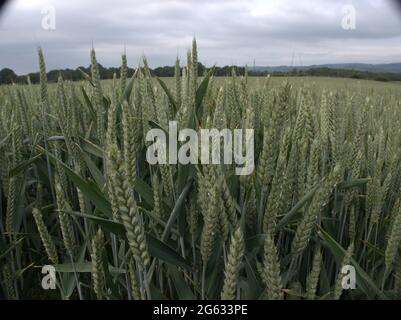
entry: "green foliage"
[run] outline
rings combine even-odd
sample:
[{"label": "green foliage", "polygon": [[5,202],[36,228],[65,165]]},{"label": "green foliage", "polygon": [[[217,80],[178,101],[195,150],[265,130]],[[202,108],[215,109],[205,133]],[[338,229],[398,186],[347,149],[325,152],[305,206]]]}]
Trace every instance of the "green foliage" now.
[{"label": "green foliage", "polygon": [[[169,72],[174,78],[160,79],[159,71],[149,69],[146,59],[134,74],[124,54],[121,68],[112,71],[121,78],[107,81],[108,73],[96,60],[95,52],[90,53],[92,67],[77,71],[80,82],[64,74],[56,84],[47,83],[57,79],[46,70],[43,54],[39,48],[39,62],[38,85],[0,86],[0,266],[0,299],[52,298],[69,299],[385,299],[400,297],[400,239],[401,133],[397,129],[401,124],[400,85],[356,80],[294,77],[288,79],[253,77],[239,68],[204,68],[198,61],[197,47],[194,41],[185,67],[178,60]],[[235,165],[149,164],[145,156],[148,144],[143,137],[152,126],[166,131],[169,120],[177,120],[181,128],[253,128],[255,132],[255,171],[249,176],[235,176]],[[57,292],[41,290],[41,266],[54,263],[57,273]],[[355,290],[343,290],[341,268],[347,264],[355,266],[357,280]]]}]

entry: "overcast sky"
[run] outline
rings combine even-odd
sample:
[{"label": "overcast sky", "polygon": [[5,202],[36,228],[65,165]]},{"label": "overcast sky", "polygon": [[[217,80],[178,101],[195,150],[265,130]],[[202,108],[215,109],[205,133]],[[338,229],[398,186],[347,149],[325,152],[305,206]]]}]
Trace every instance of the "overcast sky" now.
[{"label": "overcast sky", "polygon": [[[11,0],[0,15],[0,68],[10,67],[19,74],[37,71],[36,47],[40,44],[44,51],[48,69],[84,66],[89,66],[89,51],[93,42],[100,63],[106,66],[118,66],[125,45],[129,64],[135,67],[144,53],[152,66],[172,65],[177,54],[182,58],[186,58],[186,51],[190,46],[194,34],[198,40],[199,60],[207,65],[218,64],[259,65],[302,65],[345,62],[387,63],[392,62],[401,62],[401,10],[397,10],[392,0],[253,0],[249,1],[231,0],[82,0],[55,1],[47,0]],[[342,23],[347,5],[354,5],[356,21],[355,29],[345,30]],[[45,30],[42,26],[50,26],[49,6],[55,9],[55,30]]]}]

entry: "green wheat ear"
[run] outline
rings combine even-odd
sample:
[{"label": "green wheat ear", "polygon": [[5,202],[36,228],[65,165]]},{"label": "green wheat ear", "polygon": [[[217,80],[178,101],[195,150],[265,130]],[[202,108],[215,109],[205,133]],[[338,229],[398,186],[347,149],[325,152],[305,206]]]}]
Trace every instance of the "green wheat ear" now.
[{"label": "green wheat ear", "polygon": [[97,136],[99,142],[102,146],[104,138],[105,112],[103,101],[103,92],[101,84],[100,77],[99,67],[97,62],[95,50],[92,48],[90,56],[91,56],[91,69],[92,81],[94,88],[94,100],[95,106],[96,116]]},{"label": "green wheat ear", "polygon": [[127,59],[125,52],[122,56],[122,62],[120,72],[120,77],[121,97],[123,97],[124,92],[125,92],[127,80],[127,68],[128,70]]},{"label": "green wheat ear", "polygon": [[58,264],[59,262],[57,251],[56,247],[53,241],[43,220],[42,214],[39,209],[35,208],[33,208],[32,213],[41,239],[44,246],[49,259],[50,260],[55,264]]},{"label": "green wheat ear", "polygon": [[224,284],[221,296],[221,300],[231,300],[235,299],[237,285],[238,283],[238,278],[244,252],[244,240],[242,231],[240,227],[238,227],[231,236],[231,240],[228,259],[225,269],[225,277]]},{"label": "green wheat ear", "polygon": [[306,292],[307,298],[308,299],[313,301],[316,297],[316,293],[320,275],[321,270],[322,258],[322,254],[320,249],[319,247],[315,254],[313,260],[312,269],[310,273],[307,278]]},{"label": "green wheat ear", "polygon": [[343,292],[343,286],[342,281],[344,277],[344,275],[341,271],[342,267],[351,263],[351,259],[354,253],[354,243],[351,243],[347,249],[342,262],[339,274],[338,274],[334,290],[334,293],[333,298],[336,300],[340,299],[341,296]]},{"label": "green wheat ear", "polygon": [[5,292],[9,300],[16,300],[17,298],[12,277],[10,270],[7,264],[4,264],[3,268],[2,269],[2,280]]},{"label": "green wheat ear", "polygon": [[101,299],[105,298],[105,276],[103,266],[104,239],[103,233],[100,228],[95,235],[92,240],[92,251],[91,255],[92,267],[92,276],[93,288],[95,292],[97,299],[101,300]]},{"label": "green wheat ear", "polygon": [[401,211],[399,205],[395,207],[396,211],[394,216],[394,220],[392,224],[392,228],[390,230],[387,245],[385,252],[385,265],[387,270],[389,271],[393,268],[393,264],[397,256],[398,249],[401,242]]},{"label": "green wheat ear", "polygon": [[271,236],[267,235],[265,240],[264,249],[263,280],[265,281],[264,285],[266,286],[267,295],[269,300],[283,300],[283,295],[281,281],[280,263],[279,261],[277,249]]},{"label": "green wheat ear", "polygon": [[146,242],[144,228],[139,212],[138,207],[132,193],[132,184],[128,179],[127,170],[127,166],[123,159],[117,146],[114,144],[109,146],[108,145],[107,157],[109,178],[110,184],[110,189],[113,196],[113,205],[115,206],[113,209],[122,221],[127,233],[128,243],[135,259],[142,268],[146,268],[150,262],[150,259]]}]

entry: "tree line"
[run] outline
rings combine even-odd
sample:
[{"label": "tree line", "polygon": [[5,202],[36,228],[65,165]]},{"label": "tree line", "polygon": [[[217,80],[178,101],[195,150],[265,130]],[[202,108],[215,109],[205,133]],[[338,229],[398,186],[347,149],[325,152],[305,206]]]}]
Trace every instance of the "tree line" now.
[{"label": "tree line", "polygon": [[[319,76],[363,79],[367,79],[381,81],[401,81],[401,74],[393,73],[383,73],[342,69],[338,69],[323,67],[304,69],[296,69],[286,72],[255,71],[255,70],[248,71],[246,67],[232,66],[226,66],[221,67],[214,66],[214,76],[230,76],[234,69],[237,75],[243,75],[246,73],[250,76],[265,76],[269,75],[274,76]],[[28,79],[32,83],[39,83],[39,72],[22,75],[17,75],[12,69],[4,68],[0,72],[0,84],[18,84],[27,83]],[[81,66],[75,69],[60,69],[52,70],[47,73],[48,82],[56,82],[60,74],[66,80],[76,81],[84,80],[83,72],[90,74],[90,67],[83,67]],[[174,66],[164,66],[151,69],[151,73],[155,76],[162,77],[170,77],[174,76]],[[112,79],[114,75],[119,76],[120,72],[120,68],[112,67],[106,68],[99,64],[100,75],[101,79]],[[198,68],[199,76],[204,75],[210,68],[205,67],[202,63],[198,63]],[[127,74],[129,78],[134,74],[135,69],[129,67]]]}]

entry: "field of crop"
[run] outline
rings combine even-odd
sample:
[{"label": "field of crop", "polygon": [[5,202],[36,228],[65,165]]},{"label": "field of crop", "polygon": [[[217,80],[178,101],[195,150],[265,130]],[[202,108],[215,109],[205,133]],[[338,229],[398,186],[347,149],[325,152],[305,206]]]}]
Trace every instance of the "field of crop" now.
[{"label": "field of crop", "polygon": [[[197,50],[195,41],[183,68],[177,60],[175,78],[157,79],[151,75],[145,58],[131,79],[126,77],[127,59],[123,56],[120,74],[112,81],[100,81],[94,49],[91,53],[91,74],[85,74],[86,82],[68,82],[60,78],[57,84],[47,84],[43,53],[39,48],[40,85],[2,86],[0,92],[0,299],[330,299],[401,299],[401,204],[400,199],[401,177],[401,85],[367,81],[323,78],[255,78],[233,73],[231,77],[215,78],[212,70],[198,78]],[[177,120],[180,128],[255,129],[255,169],[251,175],[235,176],[234,165],[148,164],[145,155],[149,143],[143,138],[152,127],[168,129],[169,120]],[[347,273],[342,268],[352,266]]]}]

